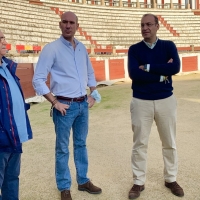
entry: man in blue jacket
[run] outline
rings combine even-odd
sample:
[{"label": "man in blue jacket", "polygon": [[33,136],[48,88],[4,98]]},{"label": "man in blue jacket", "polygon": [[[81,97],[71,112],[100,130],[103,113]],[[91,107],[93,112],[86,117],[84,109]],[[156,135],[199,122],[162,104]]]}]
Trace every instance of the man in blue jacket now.
[{"label": "man in blue jacket", "polygon": [[178,168],[178,163],[176,145],[175,139],[176,135],[176,124],[177,102],[175,96],[173,95],[172,76],[179,72],[180,68],[180,61],[175,44],[171,41],[161,40],[157,38],[156,34],[159,27],[157,15],[149,14],[145,14],[141,20],[141,33],[144,39],[144,40],[131,46],[128,52],[128,65],[129,75],[132,80],[133,96],[130,107],[132,124],[132,129],[134,133],[133,139],[132,160],[132,167],[134,184],[129,193],[129,199],[134,199],[140,196],[140,192],[144,190],[145,188],[144,184],[146,179],[146,165],[148,141],[152,124],[154,120],[155,120],[162,144],[162,151],[164,162],[164,172],[165,186],[170,189],[173,194],[180,197],[184,196],[183,190],[176,181],[176,179]]},{"label": "man in blue jacket", "polygon": [[0,196],[0,200],[19,200],[19,183],[20,165],[22,149],[22,143],[32,138],[32,133],[31,129],[30,124],[26,110],[30,109],[30,105],[25,104],[23,95],[21,87],[19,82],[19,78],[15,75],[17,66],[17,64],[3,56],[7,53],[6,44],[7,44],[4,35],[0,30],[0,95],[0,188],[1,192]]}]

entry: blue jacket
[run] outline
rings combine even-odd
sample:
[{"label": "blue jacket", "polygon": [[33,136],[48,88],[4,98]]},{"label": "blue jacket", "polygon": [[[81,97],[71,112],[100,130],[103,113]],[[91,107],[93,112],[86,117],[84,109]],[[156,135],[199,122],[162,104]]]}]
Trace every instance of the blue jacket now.
[{"label": "blue jacket", "polygon": [[[163,99],[168,97],[172,95],[173,88],[172,85],[172,76],[179,72],[180,68],[180,61],[176,46],[172,41],[162,40],[158,39],[157,43],[153,49],[151,49],[142,41],[138,43],[133,45],[129,48],[128,55],[128,67],[129,75],[132,80],[133,97],[146,100],[154,100]],[[140,65],[144,65],[146,64],[150,64],[150,71],[146,72],[138,68]],[[161,76],[167,76],[169,80],[160,82]],[[173,59],[173,63],[167,63],[171,58]]]},{"label": "blue jacket", "polygon": [[[9,87],[9,86],[5,78],[0,75],[0,152],[21,153],[22,153],[22,145],[20,141],[16,124],[14,118],[13,113],[13,109],[11,93]],[[17,63],[14,63],[13,61],[3,57],[3,60],[8,64],[7,67],[10,72],[14,78],[19,88],[24,99],[23,93],[20,85],[19,78],[15,75],[17,66]],[[32,132],[30,124],[27,113],[27,110],[30,109],[30,105],[25,103],[25,101],[24,100],[24,105],[26,117],[27,130],[29,139],[32,139]]]}]

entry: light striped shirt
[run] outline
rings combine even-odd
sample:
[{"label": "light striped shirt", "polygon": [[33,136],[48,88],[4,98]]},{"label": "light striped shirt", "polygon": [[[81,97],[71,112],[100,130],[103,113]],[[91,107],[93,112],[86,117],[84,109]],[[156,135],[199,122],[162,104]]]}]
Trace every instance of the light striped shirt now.
[{"label": "light striped shirt", "polygon": [[[33,85],[38,95],[44,95],[50,92],[57,96],[63,96],[73,98],[82,96],[86,94],[87,85],[89,87],[96,86],[96,82],[94,72],[87,51],[85,47],[82,43],[75,39],[74,38],[75,45],[76,43],[76,48],[74,49],[71,43],[66,40],[61,36],[60,38],[46,45],[43,49],[41,53],[38,61],[33,79]],[[46,86],[47,77],[50,72],[50,89]]]}]

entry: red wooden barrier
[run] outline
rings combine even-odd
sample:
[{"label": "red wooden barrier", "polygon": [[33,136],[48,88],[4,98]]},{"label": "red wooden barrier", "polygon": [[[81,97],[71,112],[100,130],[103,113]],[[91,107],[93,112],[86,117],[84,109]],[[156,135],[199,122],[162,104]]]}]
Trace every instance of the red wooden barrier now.
[{"label": "red wooden barrier", "polygon": [[103,60],[98,61],[92,60],[91,61],[92,65],[94,69],[95,75],[97,81],[104,81],[106,80],[105,71],[105,61]]},{"label": "red wooden barrier", "polygon": [[183,57],[182,60],[182,72],[186,72],[197,71],[198,69],[198,60],[197,62],[198,57],[196,56],[191,56],[189,57]]},{"label": "red wooden barrier", "polygon": [[20,79],[20,81],[24,95],[25,99],[26,98],[34,97],[35,96],[35,92],[32,85],[32,80],[34,72],[33,68],[33,64],[31,63],[19,63],[17,69],[16,74]]},{"label": "red wooden barrier", "polygon": [[200,51],[200,47],[194,47],[194,51]]},{"label": "red wooden barrier", "polygon": [[180,51],[191,51],[193,49],[190,47],[177,47],[177,50]]},{"label": "red wooden barrier", "polygon": [[128,49],[116,49],[116,53],[128,53]]},{"label": "red wooden barrier", "polygon": [[124,59],[110,59],[109,62],[109,68],[110,80],[125,78],[124,63]]},{"label": "red wooden barrier", "polygon": [[96,53],[106,54],[107,53],[112,54],[112,49],[105,49],[99,48],[95,48],[94,51]]}]

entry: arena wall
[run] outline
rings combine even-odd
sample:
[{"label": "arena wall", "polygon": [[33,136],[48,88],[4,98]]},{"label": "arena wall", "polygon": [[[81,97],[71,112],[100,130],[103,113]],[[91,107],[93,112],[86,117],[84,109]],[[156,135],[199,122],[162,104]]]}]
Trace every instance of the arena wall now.
[{"label": "arena wall", "polygon": [[[127,65],[127,56],[110,57],[106,56],[101,56],[97,57],[90,57],[95,73],[95,75],[98,85],[111,85],[117,82],[126,82],[130,81],[128,74]],[[32,86],[32,79],[34,72],[34,70],[37,64],[38,57],[15,57],[13,60],[19,63],[18,65],[17,74],[21,81],[23,91],[27,102],[40,102],[44,100],[43,97],[37,96]],[[190,73],[200,73],[200,53],[180,53],[181,67],[180,71],[178,75],[182,75]],[[49,85],[50,79],[48,76],[47,85]]]}]

